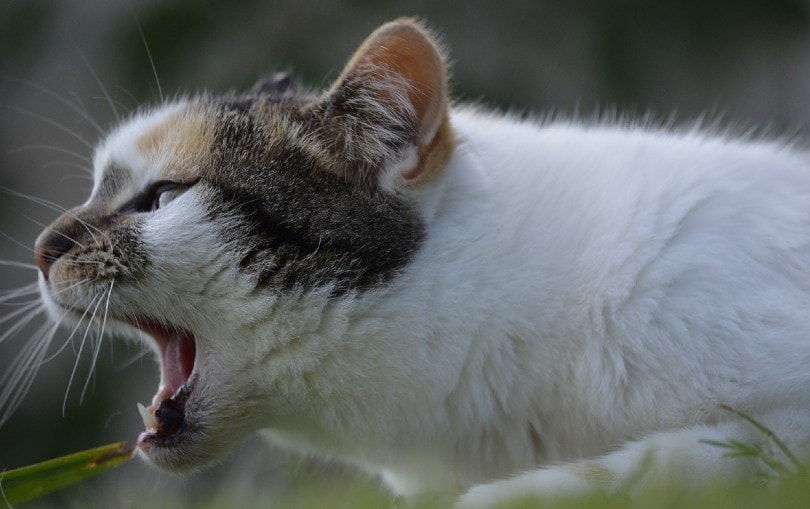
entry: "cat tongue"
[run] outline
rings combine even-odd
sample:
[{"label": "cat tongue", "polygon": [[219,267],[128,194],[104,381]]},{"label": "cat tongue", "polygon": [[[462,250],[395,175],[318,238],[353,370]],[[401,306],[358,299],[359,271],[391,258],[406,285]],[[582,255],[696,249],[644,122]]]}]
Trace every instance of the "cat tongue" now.
[{"label": "cat tongue", "polygon": [[164,386],[160,392],[162,396],[166,395],[170,397],[175,394],[180,387],[188,381],[194,367],[196,352],[196,347],[193,335],[183,332],[178,332],[169,336],[163,354],[163,379],[162,381]]}]

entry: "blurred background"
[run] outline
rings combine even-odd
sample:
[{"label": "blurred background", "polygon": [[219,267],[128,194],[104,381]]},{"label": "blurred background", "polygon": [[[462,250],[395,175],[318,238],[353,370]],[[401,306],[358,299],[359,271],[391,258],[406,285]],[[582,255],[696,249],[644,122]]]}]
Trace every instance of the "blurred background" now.
[{"label": "blurred background", "polygon": [[[293,70],[307,85],[327,87],[361,40],[379,24],[402,15],[419,15],[441,34],[454,62],[453,87],[456,98],[520,112],[558,112],[590,119],[616,110],[688,123],[707,115],[723,125],[757,127],[775,135],[807,139],[806,123],[810,117],[810,0],[677,0],[666,2],[604,0],[446,1],[441,2],[354,0],[307,2],[164,0],[101,1],[0,0],[0,260],[31,262],[33,242],[40,229],[58,215],[56,208],[25,197],[29,195],[67,207],[83,202],[90,188],[88,158],[101,135],[94,123],[106,129],[137,108],[177,94],[247,88],[261,76],[277,70]],[[142,427],[134,402],[148,402],[157,387],[158,371],[150,358],[140,356],[141,348],[116,342],[105,344],[83,400],[80,396],[89,372],[89,354],[79,357],[76,379],[67,391],[79,342],[47,362],[21,406],[0,430],[0,471],[120,439],[133,442]],[[292,500],[316,478],[346,480],[352,473],[267,447],[255,438],[225,463],[202,474],[181,479],[158,474],[136,461],[97,480],[34,504],[41,506],[193,506],[210,499],[249,504],[259,491],[266,500]],[[0,380],[35,328],[30,327],[0,343]],[[19,287],[36,279],[34,270],[0,265],[0,292]],[[13,319],[0,324],[0,337],[17,322]],[[0,305],[0,319],[19,308]]]}]

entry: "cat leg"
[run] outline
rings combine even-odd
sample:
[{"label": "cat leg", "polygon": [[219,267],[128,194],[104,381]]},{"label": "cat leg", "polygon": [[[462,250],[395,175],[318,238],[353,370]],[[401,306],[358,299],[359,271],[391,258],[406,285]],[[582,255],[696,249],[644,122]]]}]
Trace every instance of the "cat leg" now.
[{"label": "cat leg", "polygon": [[[759,448],[776,459],[788,471],[796,471],[800,468],[795,459],[806,460],[810,438],[810,412],[786,410],[753,417],[755,421],[773,432],[777,439],[744,418],[738,418],[712,426],[700,426],[669,432],[657,433],[645,439],[629,443],[620,449],[601,457],[548,467],[524,473],[510,479],[475,486],[462,496],[457,504],[456,509],[479,509],[518,499],[569,497],[585,495],[598,491],[609,493],[626,492],[633,493],[656,486],[667,485],[697,487],[712,482],[720,482],[751,478],[758,472],[778,476],[785,473],[776,470],[760,458],[728,456],[731,449],[718,444],[728,444],[732,441]],[[779,441],[787,446],[787,454],[780,447]]]}]

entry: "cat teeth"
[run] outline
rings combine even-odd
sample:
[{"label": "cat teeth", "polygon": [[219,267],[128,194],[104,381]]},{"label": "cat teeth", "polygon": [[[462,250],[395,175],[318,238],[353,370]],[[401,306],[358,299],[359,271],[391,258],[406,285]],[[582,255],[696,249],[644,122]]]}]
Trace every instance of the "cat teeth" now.
[{"label": "cat teeth", "polygon": [[137,403],[138,410],[143,420],[143,423],[147,430],[157,430],[158,424],[156,417],[148,411],[144,405],[140,403]]}]

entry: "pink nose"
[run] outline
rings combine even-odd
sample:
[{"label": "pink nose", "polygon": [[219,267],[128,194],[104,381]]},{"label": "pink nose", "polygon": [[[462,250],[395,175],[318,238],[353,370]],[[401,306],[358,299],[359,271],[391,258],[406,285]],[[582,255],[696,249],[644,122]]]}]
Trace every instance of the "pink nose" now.
[{"label": "pink nose", "polygon": [[52,232],[36,243],[34,251],[37,264],[40,270],[47,280],[51,267],[57,260],[70,250],[74,242],[59,232]]}]

